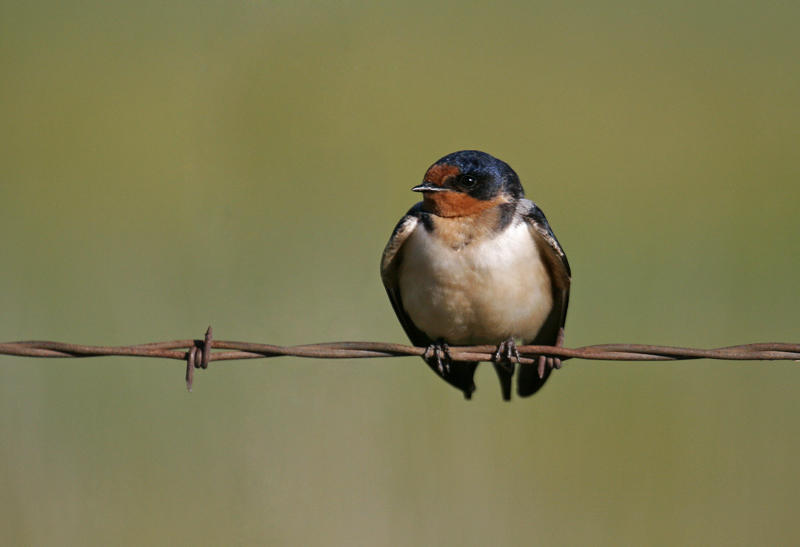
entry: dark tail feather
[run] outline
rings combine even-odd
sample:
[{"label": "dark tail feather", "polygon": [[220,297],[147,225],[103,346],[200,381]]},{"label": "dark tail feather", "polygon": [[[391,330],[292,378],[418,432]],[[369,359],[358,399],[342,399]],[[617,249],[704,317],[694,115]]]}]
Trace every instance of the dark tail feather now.
[{"label": "dark tail feather", "polygon": [[512,379],[514,372],[514,363],[502,363],[492,362],[500,383],[503,398],[506,402],[511,400],[512,383]]},{"label": "dark tail feather", "polygon": [[440,372],[435,364],[425,362],[439,376],[452,386],[462,391],[466,399],[471,399],[472,394],[476,388],[474,382],[474,374],[479,362],[451,362],[449,368],[449,372]]},{"label": "dark tail feather", "polygon": [[520,364],[519,368],[517,384],[518,384],[518,395],[522,397],[527,397],[536,393],[545,383],[550,375],[551,369],[546,367],[542,378],[539,377],[538,368],[537,364]]}]

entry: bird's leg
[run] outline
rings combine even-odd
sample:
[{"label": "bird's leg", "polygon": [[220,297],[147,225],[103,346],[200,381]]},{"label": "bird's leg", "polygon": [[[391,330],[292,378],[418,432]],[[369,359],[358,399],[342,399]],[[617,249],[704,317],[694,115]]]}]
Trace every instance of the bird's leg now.
[{"label": "bird's leg", "polygon": [[[560,357],[554,357],[540,356],[537,363],[538,367],[538,374],[540,378],[544,378],[545,368],[548,367],[551,369],[555,368],[559,369],[563,366]],[[565,336],[565,332],[563,327],[561,327],[558,332],[556,341],[554,345],[557,347],[563,347]]]},{"label": "bird's leg", "polygon": [[520,360],[520,355],[513,337],[511,337],[499,343],[493,357],[493,362],[502,366],[513,373],[515,366]]},{"label": "bird's leg", "polygon": [[435,369],[443,376],[450,373],[452,358],[449,346],[444,340],[440,339],[428,345],[422,356],[425,361],[433,368],[435,364]]}]

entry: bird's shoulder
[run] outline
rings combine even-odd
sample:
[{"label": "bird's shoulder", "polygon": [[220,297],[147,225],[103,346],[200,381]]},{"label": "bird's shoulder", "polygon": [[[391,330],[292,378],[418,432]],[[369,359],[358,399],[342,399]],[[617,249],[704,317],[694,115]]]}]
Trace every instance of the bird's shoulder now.
[{"label": "bird's shoulder", "polygon": [[571,271],[566,254],[555,235],[543,211],[533,201],[526,199],[520,199],[517,204],[516,213],[516,217],[523,222],[527,223],[533,235],[543,243],[547,252],[560,262],[567,276],[571,276]]},{"label": "bird's shoulder", "polygon": [[427,213],[422,210],[422,202],[419,202],[410,208],[408,212],[402,217],[396,225],[382,254],[381,263],[381,274],[385,284],[387,282],[387,278],[392,272],[395,261],[402,246],[408,238],[420,224],[428,224],[430,220]]}]

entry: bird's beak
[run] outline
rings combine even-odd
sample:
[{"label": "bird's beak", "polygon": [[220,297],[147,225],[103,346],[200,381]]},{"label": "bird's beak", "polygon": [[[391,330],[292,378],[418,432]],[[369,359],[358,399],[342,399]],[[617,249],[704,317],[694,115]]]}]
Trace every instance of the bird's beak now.
[{"label": "bird's beak", "polygon": [[423,183],[412,188],[411,190],[417,192],[438,192],[445,191],[448,189],[441,186],[438,186],[428,182],[423,182]]}]

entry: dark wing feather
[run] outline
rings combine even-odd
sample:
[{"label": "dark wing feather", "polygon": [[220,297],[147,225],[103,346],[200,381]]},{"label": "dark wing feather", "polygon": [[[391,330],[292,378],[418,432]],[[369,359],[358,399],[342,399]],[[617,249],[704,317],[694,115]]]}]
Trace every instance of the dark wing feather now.
[{"label": "dark wing feather", "polygon": [[[401,219],[395,228],[384,250],[381,261],[381,277],[386,291],[396,315],[412,344],[423,347],[428,346],[435,342],[415,325],[406,311],[403,307],[398,278],[399,267],[403,259],[403,244],[415,229],[422,228],[423,221],[422,215],[427,214],[422,211],[420,202],[410,209],[406,215]],[[433,363],[425,361],[432,370],[450,384],[462,391],[468,400],[475,389],[473,378],[478,363],[451,362],[449,371],[443,373]]]},{"label": "dark wing feather", "polygon": [[411,342],[417,346],[426,346],[434,342],[415,326],[403,307],[400,292],[398,277],[399,266],[402,260],[402,248],[409,235],[420,225],[420,204],[418,203],[398,222],[383,252],[381,262],[381,276],[385,289],[398,319]]},{"label": "dark wing feather", "polygon": [[[543,212],[534,203],[527,200],[521,200],[520,205],[523,218],[528,224],[539,248],[540,255],[550,275],[552,283],[553,307],[544,324],[534,340],[526,341],[527,344],[540,345],[560,345],[563,341],[563,335],[569,299],[569,293],[571,282],[571,270],[566,255],[549,225]],[[541,388],[549,376],[551,368],[547,367],[543,378],[539,377],[537,365],[521,365],[519,369],[518,382],[518,395],[523,396],[532,395]]]}]

